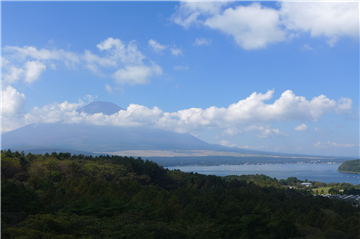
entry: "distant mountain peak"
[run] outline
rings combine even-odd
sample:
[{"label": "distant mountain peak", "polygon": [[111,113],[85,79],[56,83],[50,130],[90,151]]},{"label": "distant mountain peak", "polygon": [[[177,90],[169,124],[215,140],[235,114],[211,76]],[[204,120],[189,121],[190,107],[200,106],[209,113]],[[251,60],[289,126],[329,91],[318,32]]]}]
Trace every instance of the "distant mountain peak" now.
[{"label": "distant mountain peak", "polygon": [[102,113],[106,115],[111,115],[116,113],[123,109],[119,106],[111,102],[95,101],[83,107],[76,110],[77,112],[81,113],[83,112],[89,114]]}]

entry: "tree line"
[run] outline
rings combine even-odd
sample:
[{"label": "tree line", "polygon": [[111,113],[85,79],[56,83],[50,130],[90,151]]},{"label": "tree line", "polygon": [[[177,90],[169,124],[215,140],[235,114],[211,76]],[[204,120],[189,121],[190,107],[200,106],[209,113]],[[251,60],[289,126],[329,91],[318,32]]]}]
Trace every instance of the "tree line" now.
[{"label": "tree line", "polygon": [[[56,153],[39,155],[7,151],[1,151],[1,207],[2,238],[176,238],[229,238],[254,239],[261,238],[276,239],[299,238],[357,238],[360,233],[360,210],[343,201],[335,201],[322,197],[315,197],[305,189],[296,190],[284,187],[284,182],[262,175],[250,175],[221,177],[194,173],[185,173],[178,170],[171,171],[151,161],[138,158],[105,155],[99,156],[72,155],[68,153]],[[298,179],[290,178],[285,183],[294,183]]]}]

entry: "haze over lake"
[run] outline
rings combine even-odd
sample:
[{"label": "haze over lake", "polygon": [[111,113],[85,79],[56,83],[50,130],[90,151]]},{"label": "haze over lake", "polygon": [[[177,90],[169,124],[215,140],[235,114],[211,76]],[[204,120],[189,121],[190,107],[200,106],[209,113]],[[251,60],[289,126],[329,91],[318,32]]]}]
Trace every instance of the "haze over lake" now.
[{"label": "haze over lake", "polygon": [[233,165],[211,166],[195,166],[173,167],[168,167],[169,170],[178,169],[185,172],[195,172],[203,174],[221,176],[251,174],[264,174],[271,177],[274,177],[279,180],[282,179],[286,179],[289,177],[296,177],[301,180],[317,181],[327,183],[340,183],[344,182],[354,184],[359,184],[360,175],[356,174],[345,173],[337,172],[338,167],[342,164],[274,164],[270,165]]}]

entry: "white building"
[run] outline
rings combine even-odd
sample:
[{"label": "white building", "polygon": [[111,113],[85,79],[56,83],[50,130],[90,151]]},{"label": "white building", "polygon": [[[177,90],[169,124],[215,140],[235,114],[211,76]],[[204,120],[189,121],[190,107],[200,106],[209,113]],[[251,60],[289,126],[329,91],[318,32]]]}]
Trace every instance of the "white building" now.
[{"label": "white building", "polygon": [[312,186],[312,184],[310,183],[301,183],[301,185],[308,187]]}]

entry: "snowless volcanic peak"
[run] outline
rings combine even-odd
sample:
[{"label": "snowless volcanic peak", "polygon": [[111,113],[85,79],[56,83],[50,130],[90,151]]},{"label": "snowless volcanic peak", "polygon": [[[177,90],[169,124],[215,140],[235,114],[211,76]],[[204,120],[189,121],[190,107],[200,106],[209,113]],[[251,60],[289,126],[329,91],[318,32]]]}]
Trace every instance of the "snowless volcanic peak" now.
[{"label": "snowless volcanic peak", "polygon": [[122,108],[115,104],[111,102],[107,102],[98,101],[94,102],[93,102],[83,107],[76,110],[76,111],[80,113],[83,112],[89,114],[102,113],[106,115],[111,115],[118,112],[118,111],[123,110]]}]

